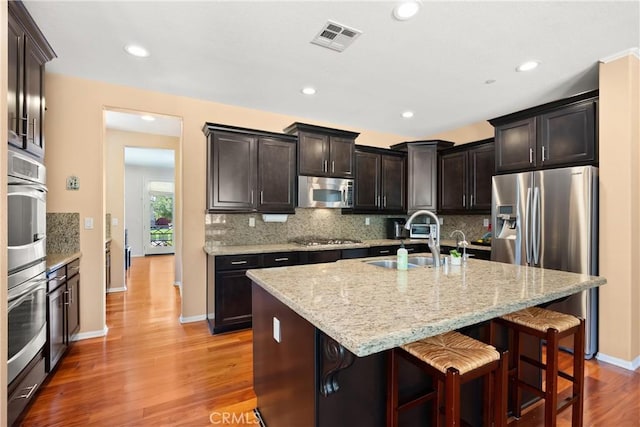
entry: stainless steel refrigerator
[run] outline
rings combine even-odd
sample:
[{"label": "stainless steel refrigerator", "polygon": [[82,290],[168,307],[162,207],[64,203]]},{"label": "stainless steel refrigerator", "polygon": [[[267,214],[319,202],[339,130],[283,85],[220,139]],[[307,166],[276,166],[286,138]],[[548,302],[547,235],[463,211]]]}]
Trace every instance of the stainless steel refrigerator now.
[{"label": "stainless steel refrigerator", "polygon": [[[598,168],[590,166],[583,166],[493,176],[492,199],[492,222],[494,226],[491,259],[497,261],[594,275],[598,275]],[[598,300],[597,287],[572,296],[562,301],[551,304],[548,308],[558,311],[577,315],[585,319],[586,334],[585,357],[592,358],[597,351],[598,311]],[[565,347],[572,348],[572,342],[560,342]]]}]

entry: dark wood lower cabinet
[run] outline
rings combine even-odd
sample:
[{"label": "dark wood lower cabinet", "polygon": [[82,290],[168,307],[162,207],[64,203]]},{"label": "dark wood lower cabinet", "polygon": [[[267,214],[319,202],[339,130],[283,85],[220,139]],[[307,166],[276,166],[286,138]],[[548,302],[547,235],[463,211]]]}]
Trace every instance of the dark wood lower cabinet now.
[{"label": "dark wood lower cabinet", "polygon": [[46,378],[45,359],[43,351],[40,351],[34,358],[12,383],[8,385],[7,412],[7,426],[18,425],[18,422],[27,407],[34,399],[38,390]]},{"label": "dark wood lower cabinet", "polygon": [[246,275],[246,270],[235,270],[233,271],[225,271],[216,273],[216,280],[215,284],[216,288],[215,315],[216,324],[221,324],[217,326],[214,332],[223,332],[228,330],[246,328],[251,326],[251,282]]}]

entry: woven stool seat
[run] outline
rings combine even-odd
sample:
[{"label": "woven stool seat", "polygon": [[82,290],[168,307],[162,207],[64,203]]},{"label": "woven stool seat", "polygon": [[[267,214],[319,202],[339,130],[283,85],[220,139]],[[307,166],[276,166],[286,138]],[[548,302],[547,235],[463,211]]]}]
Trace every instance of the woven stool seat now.
[{"label": "woven stool seat", "polygon": [[492,346],[484,343],[457,332],[449,332],[436,336],[427,338],[401,346],[401,348],[421,360],[442,372],[446,373],[448,368],[454,368],[458,370],[461,375],[494,361],[500,360],[501,354]]},{"label": "woven stool seat", "polygon": [[580,321],[577,317],[570,315],[537,307],[531,307],[515,312],[500,317],[510,322],[534,329],[543,333],[546,333],[548,329],[554,329],[559,332],[563,332],[572,328],[580,325]]}]

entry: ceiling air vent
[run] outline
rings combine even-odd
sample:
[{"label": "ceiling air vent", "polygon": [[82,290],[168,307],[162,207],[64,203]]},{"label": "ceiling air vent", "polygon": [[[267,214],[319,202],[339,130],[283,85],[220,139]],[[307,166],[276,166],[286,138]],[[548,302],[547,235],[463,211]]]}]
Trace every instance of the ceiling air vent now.
[{"label": "ceiling air vent", "polygon": [[311,43],[334,50],[340,52],[344,51],[362,32],[362,31],[352,28],[343,25],[332,21],[327,21],[327,22],[311,42]]}]

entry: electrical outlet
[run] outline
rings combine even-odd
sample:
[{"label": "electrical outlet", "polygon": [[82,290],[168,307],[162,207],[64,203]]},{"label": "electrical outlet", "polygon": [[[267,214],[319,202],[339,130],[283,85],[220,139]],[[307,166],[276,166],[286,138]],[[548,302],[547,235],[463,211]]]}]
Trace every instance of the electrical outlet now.
[{"label": "electrical outlet", "polygon": [[441,217],[439,217],[439,221],[440,225],[443,225],[443,218]]},{"label": "electrical outlet", "polygon": [[249,227],[255,227],[255,219],[254,217],[250,217],[249,220]]},{"label": "electrical outlet", "polygon": [[370,219],[369,217],[365,217],[365,225],[369,226],[370,224]]},{"label": "electrical outlet", "polygon": [[281,341],[281,335],[280,322],[278,318],[274,317],[273,318],[273,337],[276,342],[280,343]]},{"label": "electrical outlet", "polygon": [[112,218],[112,226],[116,227],[117,225],[118,227],[119,222],[118,218]]},{"label": "electrical outlet", "polygon": [[76,176],[68,176],[66,182],[66,189],[69,190],[79,190],[79,178]]},{"label": "electrical outlet", "polygon": [[489,220],[488,218],[484,218],[483,221],[483,225],[484,227],[488,227],[489,225]]}]

